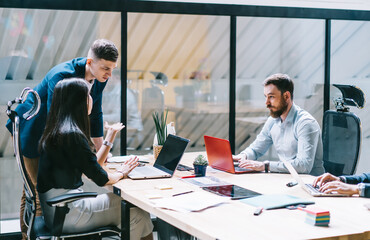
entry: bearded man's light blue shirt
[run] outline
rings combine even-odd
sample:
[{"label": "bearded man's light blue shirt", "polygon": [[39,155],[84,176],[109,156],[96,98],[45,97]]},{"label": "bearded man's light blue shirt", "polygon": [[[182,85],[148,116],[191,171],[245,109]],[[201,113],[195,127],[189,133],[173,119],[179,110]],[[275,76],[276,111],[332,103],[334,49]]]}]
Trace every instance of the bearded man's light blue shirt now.
[{"label": "bearded man's light blue shirt", "polygon": [[[320,127],[318,123],[308,112],[293,104],[284,122],[283,123],[280,117],[276,118],[269,117],[264,125],[264,126],[254,142],[241,153],[246,154],[248,160],[256,160],[267,152],[270,147],[274,144],[279,160],[283,158],[290,162],[297,171],[298,173],[315,175],[315,177],[324,173],[323,160],[323,150]],[[289,171],[285,167],[282,161],[270,161],[270,172],[279,172],[286,173]]]}]

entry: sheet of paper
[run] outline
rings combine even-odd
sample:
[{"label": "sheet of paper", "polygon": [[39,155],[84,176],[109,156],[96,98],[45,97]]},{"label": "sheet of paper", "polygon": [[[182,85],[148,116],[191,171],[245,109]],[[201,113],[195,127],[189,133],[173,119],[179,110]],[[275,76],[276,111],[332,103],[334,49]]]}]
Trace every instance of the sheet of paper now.
[{"label": "sheet of paper", "polygon": [[367,203],[363,205],[366,207],[369,211],[370,209],[370,203]]},{"label": "sheet of paper", "polygon": [[[115,156],[107,159],[107,162],[110,163],[121,163],[126,161],[135,156],[136,155],[129,155],[127,156]],[[139,160],[142,161],[149,161],[149,158],[148,158],[144,156],[138,156]]]},{"label": "sheet of paper", "polygon": [[217,184],[218,182],[209,178],[204,177],[200,177],[193,180],[196,181],[202,184],[207,184],[205,185],[213,184]]},{"label": "sheet of paper", "polygon": [[202,187],[209,186],[220,186],[227,185],[231,184],[223,181],[222,181],[215,177],[211,176],[207,176],[203,177],[190,178],[180,179],[182,180],[189,183]]},{"label": "sheet of paper", "polygon": [[207,208],[216,206],[220,204],[225,203],[229,198],[222,197],[204,192],[191,192],[193,193],[184,194],[172,197],[165,198],[152,200],[156,207],[161,208],[168,209],[180,212],[184,212],[201,211]]}]

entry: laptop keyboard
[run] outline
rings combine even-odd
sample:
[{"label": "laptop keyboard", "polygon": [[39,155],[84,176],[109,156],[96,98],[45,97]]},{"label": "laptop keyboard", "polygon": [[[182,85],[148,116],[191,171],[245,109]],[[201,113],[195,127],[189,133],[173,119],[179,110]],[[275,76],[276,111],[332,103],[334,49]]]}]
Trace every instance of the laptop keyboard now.
[{"label": "laptop keyboard", "polygon": [[160,175],[165,173],[166,174],[165,172],[154,167],[145,166],[143,167],[137,167],[132,171],[136,173],[135,174],[149,175],[153,175],[157,174]]},{"label": "laptop keyboard", "polygon": [[184,164],[180,164],[177,166],[177,170],[182,171],[190,171],[195,169],[193,168],[188,166],[182,165]]},{"label": "laptop keyboard", "polygon": [[317,193],[322,193],[319,191],[319,187],[317,186],[315,187],[311,184],[305,184],[312,192]]},{"label": "laptop keyboard", "polygon": [[241,171],[245,172],[243,171],[250,171],[250,169],[243,168],[237,167],[235,167],[235,171],[239,172]]}]

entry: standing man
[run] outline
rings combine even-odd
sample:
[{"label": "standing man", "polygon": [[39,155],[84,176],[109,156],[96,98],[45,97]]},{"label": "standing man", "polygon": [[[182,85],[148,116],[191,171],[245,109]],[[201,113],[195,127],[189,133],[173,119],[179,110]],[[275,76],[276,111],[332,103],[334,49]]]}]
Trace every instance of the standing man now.
[{"label": "standing man", "polygon": [[270,111],[270,115],[256,139],[252,144],[238,155],[232,158],[239,161],[239,167],[244,168],[248,168],[256,171],[275,172],[284,173],[288,172],[282,161],[256,161],[259,157],[263,156],[273,144],[280,160],[283,158],[291,162],[292,166],[300,173],[310,174],[316,176],[324,173],[323,160],[322,162],[323,153],[320,127],[316,120],[307,112],[294,104],[293,97],[294,83],[288,75],[279,73],[269,76],[264,82],[264,95],[266,99],[266,106]]},{"label": "standing man", "polygon": [[[26,121],[20,118],[20,133],[21,149],[24,157],[24,161],[29,177],[36,188],[39,156],[38,147],[39,142],[44,130],[47,116],[52,100],[53,93],[55,85],[60,81],[67,78],[81,78],[87,81],[91,89],[90,94],[93,100],[93,106],[90,118],[90,128],[92,140],[97,151],[103,146],[103,125],[102,100],[102,93],[106,85],[107,81],[112,74],[113,69],[117,67],[118,51],[115,45],[110,41],[103,39],[98,39],[93,43],[88,52],[87,58],[76,58],[53,67],[46,75],[42,81],[34,88],[39,94],[41,101],[41,107],[39,112],[35,117],[28,121]],[[23,190],[20,213],[22,238],[26,239],[27,228],[23,221],[23,215],[25,203],[25,194]],[[32,105],[33,100],[30,96],[25,102],[15,109],[19,116],[26,112]],[[42,215],[38,195],[36,195],[37,201],[37,216]],[[6,126],[11,133],[12,131],[11,122],[9,120]],[[108,142],[104,142],[105,145],[113,146]]]}]

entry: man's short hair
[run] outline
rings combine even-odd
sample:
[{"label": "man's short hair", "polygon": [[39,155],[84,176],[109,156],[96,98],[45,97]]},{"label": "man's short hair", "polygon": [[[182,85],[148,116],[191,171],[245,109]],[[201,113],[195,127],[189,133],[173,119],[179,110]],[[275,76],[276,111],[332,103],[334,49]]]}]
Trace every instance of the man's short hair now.
[{"label": "man's short hair", "polygon": [[281,93],[282,94],[286,92],[287,91],[289,91],[291,96],[291,99],[293,99],[294,84],[292,80],[287,74],[277,73],[278,74],[274,74],[268,77],[264,80],[263,85],[266,86],[272,84],[276,86]]},{"label": "man's short hair", "polygon": [[113,42],[110,41],[105,39],[99,39],[94,41],[89,50],[88,54],[88,58],[92,58],[103,59],[108,61],[117,62],[118,56],[119,54],[117,49]]}]

